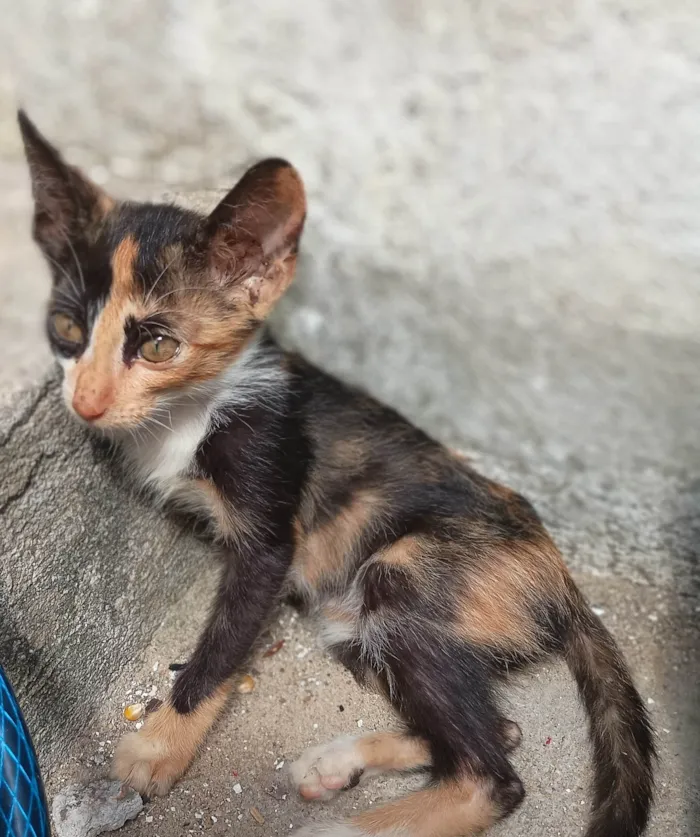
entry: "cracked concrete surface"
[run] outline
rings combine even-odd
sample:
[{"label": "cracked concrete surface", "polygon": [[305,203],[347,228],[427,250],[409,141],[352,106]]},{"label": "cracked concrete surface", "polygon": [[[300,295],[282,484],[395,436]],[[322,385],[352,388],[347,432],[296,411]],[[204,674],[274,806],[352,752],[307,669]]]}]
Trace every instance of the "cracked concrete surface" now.
[{"label": "cracked concrete surface", "polygon": [[[363,384],[440,438],[477,454],[479,467],[529,494],[629,657],[656,721],[662,754],[658,807],[650,834],[666,837],[698,833],[698,558],[700,551],[700,246],[700,8],[691,0],[492,0],[418,0],[198,3],[85,0],[61,3],[0,1],[4,19],[0,80],[0,430],[16,420],[15,435],[0,451],[0,502],[11,502],[0,530],[0,652],[12,662],[54,786],[62,777],[97,771],[120,727],[119,707],[132,683],[167,689],[167,678],[151,671],[187,651],[206,602],[208,575],[176,606],[171,606],[202,565],[204,548],[135,499],[58,408],[53,391],[36,401],[48,360],[40,323],[47,275],[30,241],[28,190],[12,113],[15,90],[43,129],[96,178],[121,196],[173,195],[189,203],[209,206],[248,160],[283,153],[299,166],[309,187],[310,213],[298,280],[276,319],[280,335],[326,367]],[[128,829],[168,837],[205,829],[274,835],[319,812],[285,798],[273,758],[290,757],[313,739],[390,722],[379,703],[363,695],[315,650],[299,661],[297,645],[311,646],[308,634],[285,618],[286,648],[270,661],[256,661],[258,689],[225,720],[203,757],[170,801],[156,803]],[[579,713],[566,674],[548,667],[513,698],[527,738],[518,757],[531,792],[526,803],[502,834],[581,834],[587,756]],[[394,779],[356,790],[333,805],[337,812],[399,793],[406,782]],[[241,775],[242,798],[230,793],[233,768]],[[81,757],[64,761],[82,730]],[[250,819],[252,804],[266,816],[264,827]]]},{"label": "cracked concrete surface", "polygon": [[48,768],[64,762],[83,728],[84,714],[94,712],[101,704],[104,690],[116,671],[130,663],[134,650],[146,643],[160,623],[165,607],[196,574],[206,549],[121,486],[104,448],[88,442],[87,434],[66,415],[54,373],[16,399],[13,410],[0,410],[0,601],[0,659],[18,693],[42,763]]},{"label": "cracked concrete surface", "polygon": [[[257,682],[254,693],[237,698],[184,780],[165,798],[151,801],[123,833],[163,837],[204,833],[280,837],[308,820],[344,816],[395,798],[421,785],[422,777],[384,777],[367,781],[328,804],[302,802],[289,786],[288,766],[306,747],[338,736],[391,728],[397,722],[381,697],[361,691],[349,675],[318,648],[311,624],[284,608],[260,642],[260,650],[248,668]],[[652,837],[695,837],[700,809],[692,772],[700,741],[700,719],[696,692],[688,688],[688,674],[699,666],[700,634],[689,607],[665,591],[620,580],[602,580],[585,574],[576,577],[625,651],[656,727],[661,758],[656,807],[649,833]],[[517,680],[506,694],[508,713],[520,723],[525,738],[514,759],[529,792],[523,807],[492,833],[505,837],[528,837],[543,833],[565,837],[581,836],[588,812],[589,750],[586,740],[585,717],[577,702],[571,677],[561,664],[548,664]],[[70,779],[90,779],[105,769],[119,735],[134,727],[122,718],[123,706],[148,694],[166,695],[169,687],[168,664],[187,658],[213,587],[214,573],[205,573],[172,611],[137,665],[131,665],[113,685],[97,718],[90,724],[79,746],[80,756],[53,776],[52,788]],[[283,639],[283,649],[268,659],[262,653]],[[253,817],[253,807],[265,817],[263,826]]]}]

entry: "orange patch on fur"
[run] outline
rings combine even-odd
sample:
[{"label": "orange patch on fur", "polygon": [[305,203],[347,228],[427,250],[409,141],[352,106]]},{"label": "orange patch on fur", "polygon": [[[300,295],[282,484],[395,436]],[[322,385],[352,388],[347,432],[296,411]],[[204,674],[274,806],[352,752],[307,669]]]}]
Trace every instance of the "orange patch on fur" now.
[{"label": "orange patch on fur", "polygon": [[297,547],[293,565],[300,580],[306,585],[312,588],[317,586],[323,578],[341,574],[352,556],[354,548],[359,541],[364,529],[371,521],[381,507],[381,500],[379,496],[369,491],[359,491],[348,505],[343,508],[334,519],[307,534]]},{"label": "orange patch on fur", "polygon": [[123,737],[117,748],[111,770],[113,776],[143,794],[154,795],[165,795],[172,785],[186,770],[194,758],[207,733],[224,707],[232,689],[233,680],[218,688],[213,696],[202,701],[193,712],[185,714],[178,713],[170,704],[166,704],[148,717],[142,729],[137,733],[131,733]]},{"label": "orange patch on fur", "polygon": [[375,733],[360,737],[357,741],[357,747],[361,754],[366,767],[384,771],[404,771],[427,766],[431,764],[431,757],[429,747],[424,739],[399,733]]},{"label": "orange patch on fur", "polygon": [[132,237],[127,237],[117,247],[112,258],[112,282],[107,302],[96,321],[88,349],[76,364],[73,402],[74,410],[86,418],[97,417],[111,406],[117,396],[121,401],[120,378],[123,372],[120,351],[124,338],[124,323],[134,304],[135,290],[134,266],[138,253],[138,245]]},{"label": "orange patch on fur", "polygon": [[222,493],[212,481],[204,479],[193,480],[193,487],[201,499],[203,508],[208,514],[213,523],[215,534],[220,540],[235,542],[251,537],[254,533],[254,527],[241,511],[228,502]]},{"label": "orange patch on fur", "polygon": [[134,269],[135,263],[138,256],[138,244],[132,236],[126,236],[119,244],[113,253],[111,261],[113,277],[110,292],[110,299],[121,301],[134,295],[135,284]]},{"label": "orange patch on fur", "polygon": [[411,569],[419,573],[421,569],[420,559],[423,553],[421,540],[417,537],[408,535],[401,538],[378,555],[378,560],[382,563],[392,566],[404,569]]},{"label": "orange patch on fur", "polygon": [[567,595],[567,571],[559,552],[545,533],[535,542],[527,540],[485,544],[482,552],[463,577],[459,596],[460,614],[458,618],[457,631],[461,637],[476,644],[504,648],[516,649],[523,653],[535,653],[539,648],[539,629],[533,615],[534,607],[538,602],[565,603]]},{"label": "orange patch on fur", "polygon": [[463,837],[479,833],[493,824],[499,818],[485,783],[467,779],[457,781],[446,782],[431,788],[414,793],[400,800],[363,813],[351,819],[350,823],[370,835],[386,835],[398,833],[413,837]]}]

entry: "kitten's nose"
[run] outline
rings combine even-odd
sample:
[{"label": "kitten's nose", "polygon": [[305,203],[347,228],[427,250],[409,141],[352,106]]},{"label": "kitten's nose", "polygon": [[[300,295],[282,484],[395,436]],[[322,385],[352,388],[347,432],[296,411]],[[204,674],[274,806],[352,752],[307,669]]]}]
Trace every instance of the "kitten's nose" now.
[{"label": "kitten's nose", "polygon": [[109,406],[111,399],[111,392],[106,390],[101,392],[89,389],[76,388],[72,402],[72,406],[77,415],[87,421],[94,421],[102,417],[106,412]]},{"label": "kitten's nose", "polygon": [[83,419],[87,421],[93,421],[98,419],[104,415],[107,409],[99,405],[76,401],[74,397],[73,404],[73,408],[78,415]]}]

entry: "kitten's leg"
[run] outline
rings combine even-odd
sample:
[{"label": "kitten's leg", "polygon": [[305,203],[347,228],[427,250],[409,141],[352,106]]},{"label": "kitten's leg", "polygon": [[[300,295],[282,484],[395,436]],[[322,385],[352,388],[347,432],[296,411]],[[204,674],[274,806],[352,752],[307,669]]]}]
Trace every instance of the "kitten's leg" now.
[{"label": "kitten's leg", "polygon": [[117,748],[111,770],[113,776],[128,784],[142,794],[152,796],[166,794],[174,782],[184,773],[194,757],[200,744],[225,705],[232,685],[228,682],[221,685],[211,697],[201,701],[197,709],[186,714],[180,714],[170,701],[148,717],[142,729],[136,733],[129,733],[122,738]]},{"label": "kitten's leg", "polygon": [[[393,771],[409,771],[431,767],[431,760],[428,743],[423,739],[414,735],[395,733],[374,733],[363,736],[343,736],[325,744],[308,748],[290,768],[292,782],[304,799],[326,801],[332,798],[340,791],[354,787],[361,779]],[[499,724],[505,749],[509,751],[516,749],[522,738],[520,727],[516,722],[503,718]]]},{"label": "kitten's leg", "polygon": [[291,557],[291,547],[279,546],[253,554],[232,556],[224,569],[210,618],[193,654],[178,676],[168,702],[148,717],[141,731],[127,735],[119,742],[112,767],[112,775],[145,795],[164,795],[188,767],[207,733],[224,707],[232,688],[233,676],[246,660],[265,619],[280,593]]},{"label": "kitten's leg", "polygon": [[428,767],[431,762],[429,750],[425,741],[419,737],[398,733],[376,733],[358,737],[341,737],[326,744],[309,748],[290,767],[292,781],[304,798],[327,800],[343,789],[354,787],[362,776],[369,776],[391,771],[405,771]]},{"label": "kitten's leg", "polygon": [[498,799],[494,800],[493,783],[487,779],[467,774],[445,780],[439,780],[431,786],[390,803],[371,808],[347,820],[314,823],[294,832],[292,837],[463,837],[480,834],[503,816],[503,807]]}]

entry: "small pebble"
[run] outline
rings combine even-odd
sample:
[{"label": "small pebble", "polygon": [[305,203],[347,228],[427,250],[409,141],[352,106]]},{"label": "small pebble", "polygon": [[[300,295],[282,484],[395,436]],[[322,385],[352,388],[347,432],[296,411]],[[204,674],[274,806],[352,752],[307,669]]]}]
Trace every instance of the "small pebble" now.
[{"label": "small pebble", "polygon": [[123,826],[125,822],[137,816],[143,807],[142,799],[136,792],[124,786],[118,781],[102,781],[93,782],[86,786],[74,784],[64,788],[54,797],[52,804],[52,814],[57,837],[93,837],[106,831],[113,831]]},{"label": "small pebble", "polygon": [[235,794],[240,795],[242,792],[242,787],[240,783],[236,783],[233,787],[233,790]]}]

